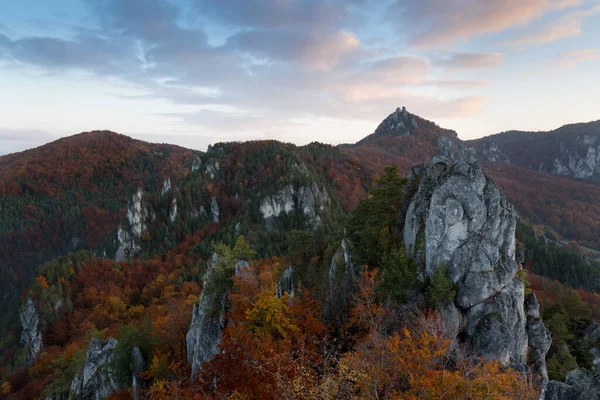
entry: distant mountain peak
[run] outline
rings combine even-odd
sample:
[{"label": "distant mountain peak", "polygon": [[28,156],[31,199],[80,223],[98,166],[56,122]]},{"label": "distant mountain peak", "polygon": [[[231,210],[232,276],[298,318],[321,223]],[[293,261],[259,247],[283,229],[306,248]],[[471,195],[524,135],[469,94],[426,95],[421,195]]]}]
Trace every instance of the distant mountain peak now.
[{"label": "distant mountain peak", "polygon": [[404,106],[402,108],[398,108],[383,121],[380,124],[373,134],[377,137],[386,136],[408,136],[413,131],[419,127],[419,125],[415,116],[409,113]]},{"label": "distant mountain peak", "polygon": [[449,136],[453,138],[457,138],[456,132],[451,130],[441,128],[433,122],[429,121],[407,111],[406,107],[398,107],[398,108],[384,119],[378,126],[375,131],[358,142],[350,146],[358,146],[370,141],[385,138],[400,138],[412,136],[419,137],[419,139],[435,144],[439,136]]}]

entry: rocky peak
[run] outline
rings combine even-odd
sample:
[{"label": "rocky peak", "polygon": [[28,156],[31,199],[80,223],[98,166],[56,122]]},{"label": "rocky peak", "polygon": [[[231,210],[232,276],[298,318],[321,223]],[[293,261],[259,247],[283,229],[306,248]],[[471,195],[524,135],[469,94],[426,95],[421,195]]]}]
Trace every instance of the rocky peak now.
[{"label": "rocky peak", "polygon": [[[450,279],[458,289],[454,304],[467,323],[457,335],[457,340],[466,341],[473,349],[475,354],[504,363],[523,370],[527,370],[528,321],[525,308],[524,283],[516,275],[520,267],[515,258],[515,231],[517,215],[512,205],[472,157],[453,159],[441,156],[414,168],[409,177],[419,186],[411,199],[404,226],[404,241],[407,252],[419,265],[422,279],[430,278],[443,264],[448,267]],[[529,311],[532,320],[531,333],[544,335],[544,329],[535,312]],[[545,356],[549,344],[540,339],[537,348],[538,355]],[[540,375],[547,376],[543,365]],[[536,308],[531,304],[527,310]]]},{"label": "rocky peak", "polygon": [[408,112],[405,107],[398,108],[385,119],[380,124],[373,134],[378,137],[387,136],[407,136],[411,134],[411,132],[419,126],[415,116]]},{"label": "rocky peak", "polygon": [[21,333],[20,344],[27,347],[27,351],[25,357],[25,366],[32,366],[39,356],[43,344],[42,339],[42,335],[39,329],[39,320],[38,313],[33,300],[29,296],[23,305],[20,312]]}]

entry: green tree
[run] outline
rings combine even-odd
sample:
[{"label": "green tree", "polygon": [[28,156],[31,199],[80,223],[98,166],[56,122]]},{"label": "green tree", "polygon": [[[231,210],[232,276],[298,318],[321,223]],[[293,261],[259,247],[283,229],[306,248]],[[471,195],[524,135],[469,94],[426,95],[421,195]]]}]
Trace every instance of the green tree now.
[{"label": "green tree", "polygon": [[119,341],[114,351],[115,355],[114,361],[115,375],[121,382],[122,386],[127,386],[132,375],[133,371],[133,349],[137,346],[140,350],[142,355],[146,361],[152,360],[153,350],[156,343],[156,339],[153,330],[153,326],[147,315],[139,326],[131,325],[127,325],[121,328],[119,332]]},{"label": "green tree", "polygon": [[453,302],[456,296],[456,292],[453,284],[449,277],[449,270],[447,266],[442,263],[431,277],[426,288],[426,292],[425,292],[427,301],[433,308],[439,308],[444,302]]}]

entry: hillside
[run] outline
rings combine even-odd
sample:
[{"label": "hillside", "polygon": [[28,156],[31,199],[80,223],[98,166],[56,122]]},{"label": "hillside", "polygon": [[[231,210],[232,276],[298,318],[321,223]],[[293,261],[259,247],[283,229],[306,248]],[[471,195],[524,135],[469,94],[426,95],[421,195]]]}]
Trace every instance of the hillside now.
[{"label": "hillside", "polygon": [[529,132],[513,131],[505,132],[470,141],[466,144],[474,147],[483,159],[492,162],[506,162],[522,166],[536,171],[558,176],[566,176],[598,182],[600,178],[600,121],[586,123],[570,124],[548,132]]},{"label": "hillside", "polygon": [[[537,398],[538,388],[528,386],[507,365],[533,366],[534,375],[544,378],[548,335],[531,299],[524,296],[527,285],[520,261],[532,272],[581,289],[588,305],[574,304],[576,292],[559,283],[560,297],[547,295],[548,279],[535,276],[535,291],[557,307],[545,314],[569,319],[567,328],[580,340],[591,313],[598,314],[597,297],[586,291],[600,289],[600,269],[576,253],[577,246],[554,248],[566,238],[593,248],[600,248],[600,185],[566,176],[557,177],[513,163],[482,161],[480,168],[471,149],[452,132],[400,108],[389,115],[373,133],[355,144],[333,146],[317,143],[301,146],[273,141],[217,143],[204,152],[142,142],[111,132],[86,132],[26,152],[0,157],[0,247],[4,314],[0,347],[0,379],[10,399],[41,397],[53,399],[104,397],[114,391],[127,398],[132,380],[161,399],[178,392],[180,398],[218,398],[233,395],[274,399],[305,387],[299,398],[316,398],[333,389],[341,397],[360,392],[366,397],[392,390],[430,390],[426,380],[446,375],[445,359],[453,358],[447,390],[462,391],[462,381],[510,397]],[[432,367],[419,370],[420,378],[407,386],[392,384],[382,387],[370,380],[382,373],[392,383],[408,379],[394,368],[375,373],[369,352],[393,348],[402,365],[415,362],[403,352],[414,346],[430,350],[418,363]],[[556,366],[567,356],[571,366],[591,366],[582,344],[566,337],[571,353],[552,347],[553,364],[548,366],[551,378],[564,379],[564,371]],[[473,360],[455,354],[444,338],[448,335],[492,362],[482,366],[482,376],[461,375]],[[540,238],[527,228],[515,231],[518,213],[547,235]],[[107,371],[109,382],[99,375],[86,383],[77,371]],[[436,330],[441,320],[452,321],[451,332]],[[351,378],[363,368],[372,371],[362,381]],[[497,377],[493,388],[481,383],[483,376]],[[495,271],[493,275],[480,270],[481,264]],[[413,307],[432,311],[415,315]],[[440,233],[424,224],[432,220]],[[559,332],[562,326],[550,325],[551,332]],[[430,337],[429,344],[412,339]],[[443,157],[421,165],[440,153]]]},{"label": "hillside", "polygon": [[19,292],[29,284],[37,266],[68,252],[83,249],[97,250],[108,240],[125,214],[125,206],[135,187],[157,187],[166,175],[175,181],[187,174],[196,156],[194,152],[177,146],[151,144],[108,131],[95,131],[64,138],[32,150],[0,157],[0,208],[2,215],[0,222],[0,287],[4,294],[0,299],[0,306],[5,310]]}]

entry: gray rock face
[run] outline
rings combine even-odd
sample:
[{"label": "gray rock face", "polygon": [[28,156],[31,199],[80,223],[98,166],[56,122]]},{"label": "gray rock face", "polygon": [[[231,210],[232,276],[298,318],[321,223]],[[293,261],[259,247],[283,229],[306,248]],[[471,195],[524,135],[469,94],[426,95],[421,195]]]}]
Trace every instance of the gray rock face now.
[{"label": "gray rock face", "polygon": [[220,219],[220,212],[218,204],[215,196],[212,196],[210,205],[213,222],[218,223]]},{"label": "gray rock face", "polygon": [[279,279],[277,288],[276,293],[277,297],[282,297],[286,293],[293,297],[295,296],[295,290],[294,275],[296,268],[294,265],[290,265],[284,272]]},{"label": "gray rock face", "polygon": [[170,210],[169,214],[169,218],[172,224],[173,223],[174,223],[177,216],[178,209],[177,208],[177,202],[175,197],[174,197],[171,202]]},{"label": "gray rock face", "polygon": [[192,172],[197,171],[199,170],[202,164],[202,159],[201,161],[200,157],[196,156],[195,160],[194,161],[191,166],[191,170]]},{"label": "gray rock face", "polygon": [[215,293],[210,293],[215,289],[210,287],[213,270],[219,259],[218,254],[214,254],[208,265],[208,268],[204,278],[204,286],[200,296],[199,303],[194,305],[191,326],[186,336],[187,356],[187,360],[191,367],[191,380],[193,380],[196,374],[200,369],[202,364],[210,360],[219,353],[219,346],[222,340],[220,310],[216,312],[213,309],[216,304],[220,305],[224,299],[215,299]]},{"label": "gray rock face", "polygon": [[405,107],[402,107],[402,109],[398,108],[379,125],[375,132],[375,136],[406,136],[410,135],[411,131],[419,127],[415,117],[407,111]]},{"label": "gray rock face", "polygon": [[510,162],[508,155],[501,149],[495,141],[490,140],[483,143],[483,157],[487,160],[491,162]]},{"label": "gray rock face", "polygon": [[128,206],[127,216],[128,226],[126,230],[119,226],[117,234],[117,240],[118,248],[115,257],[116,261],[123,261],[134,257],[141,249],[138,243],[143,233],[147,230],[146,219],[149,215],[148,211],[142,202],[143,196],[143,191],[139,187],[137,191],[133,196]]},{"label": "gray rock face", "polygon": [[600,144],[596,144],[596,137],[585,135],[582,137],[577,138],[577,144],[576,148],[569,148],[561,144],[561,149],[560,153],[554,160],[552,167],[548,172],[554,175],[572,176],[577,178],[586,179],[592,178],[600,174]]},{"label": "gray rock face", "polygon": [[217,160],[212,164],[207,164],[206,169],[206,174],[211,178],[209,179],[214,179],[215,177],[218,173],[220,169],[220,165]]},{"label": "gray rock face", "polygon": [[337,250],[332,259],[328,279],[328,292],[325,304],[325,312],[326,318],[336,326],[342,326],[345,322],[349,310],[351,298],[358,278],[358,272],[356,266],[353,262],[349,249],[350,249],[349,243],[347,239],[343,239],[341,243],[341,247]]},{"label": "gray rock face", "polygon": [[[225,305],[227,294],[225,291],[220,291],[214,287],[215,282],[211,279],[215,267],[220,258],[217,254],[213,254],[213,258],[209,261],[207,271],[204,280],[204,286],[200,296],[199,303],[194,306],[191,325],[186,337],[187,356],[187,360],[191,367],[191,380],[193,381],[196,374],[201,368],[203,363],[210,361],[216,355],[220,353],[219,346],[222,340],[222,329],[226,326],[225,315]],[[248,262],[242,260],[235,263],[235,275],[244,278],[245,274],[250,273],[247,268],[249,266]]]},{"label": "gray rock face", "polygon": [[25,358],[25,366],[32,366],[38,358],[43,345],[42,339],[42,335],[39,329],[39,319],[36,307],[34,302],[29,296],[21,309],[20,314],[21,331],[20,344],[28,348]]},{"label": "gray rock face", "polygon": [[[418,190],[413,196],[406,214],[404,229],[404,241],[407,252],[420,266],[420,276],[424,279],[431,277],[443,263],[449,267],[449,277],[457,288],[456,308],[464,318],[464,325],[456,335],[469,341],[475,354],[526,370],[528,340],[527,321],[524,303],[524,283],[515,276],[519,267],[515,259],[515,237],[516,215],[512,205],[485,174],[469,150],[464,158],[460,152],[451,153],[452,157],[436,157],[431,162],[415,167],[409,176],[419,181]],[[545,356],[547,349],[543,337],[544,329],[539,317],[539,309],[538,316],[532,310],[530,330],[536,341],[538,355]],[[459,317],[449,311],[452,321],[462,321]],[[547,377],[544,364],[542,375]]]},{"label": "gray rock face", "polygon": [[438,148],[438,152],[441,156],[445,157],[449,160],[465,160],[471,162],[476,162],[476,151],[474,148],[466,146],[465,144],[456,137],[444,136],[438,136],[436,143]]},{"label": "gray rock face", "polygon": [[325,188],[321,190],[315,181],[309,186],[301,186],[296,189],[292,184],[286,186],[274,195],[265,197],[261,202],[259,209],[264,219],[267,220],[278,217],[283,212],[288,213],[294,210],[301,211],[307,218],[309,225],[314,229],[321,225],[326,212],[326,207],[330,204],[331,200]]},{"label": "gray rock face", "polygon": [[132,381],[131,385],[132,393],[132,399],[137,400],[139,397],[139,392],[144,386],[144,382],[140,375],[146,370],[146,364],[142,354],[138,347],[134,347],[132,351]]},{"label": "gray rock face", "polygon": [[165,178],[163,182],[163,186],[161,190],[161,195],[165,195],[167,193],[171,190],[171,183],[170,178]]},{"label": "gray rock face", "polygon": [[120,389],[116,379],[112,365],[115,356],[114,350],[118,342],[115,338],[110,338],[106,343],[102,343],[99,339],[93,338],[90,343],[85,363],[75,377],[71,385],[71,393],[68,399],[87,400],[89,399],[98,400],[108,397],[111,393]]},{"label": "gray rock face", "polygon": [[597,378],[594,373],[582,370],[575,370],[568,373],[566,379],[565,383],[555,381],[551,381],[546,384],[540,396],[540,400],[596,400],[600,399],[600,382]]},{"label": "gray rock face", "polygon": [[525,298],[525,310],[527,318],[527,323],[526,327],[530,351],[530,357],[536,371],[544,382],[548,382],[548,376],[545,357],[551,345],[552,341],[550,332],[544,325],[540,317],[539,303],[534,293],[530,293]]}]

